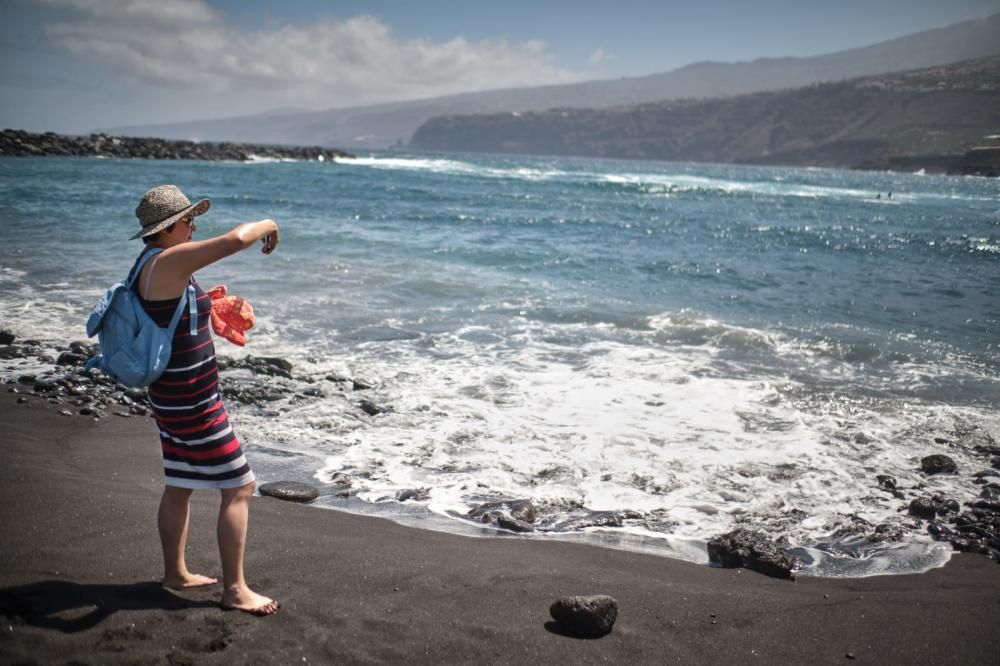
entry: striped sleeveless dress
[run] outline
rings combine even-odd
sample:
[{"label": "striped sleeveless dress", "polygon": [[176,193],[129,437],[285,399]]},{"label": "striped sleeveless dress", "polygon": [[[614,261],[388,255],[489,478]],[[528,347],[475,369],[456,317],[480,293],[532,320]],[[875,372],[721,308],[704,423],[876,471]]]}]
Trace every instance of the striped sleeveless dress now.
[{"label": "striped sleeveless dress", "polygon": [[[172,339],[172,353],[167,367],[161,377],[148,388],[148,399],[159,430],[163,459],[166,485],[194,489],[240,487],[255,480],[237,437],[231,426],[219,392],[219,377],[210,323],[211,299],[192,278],[197,298],[197,335],[191,336],[189,311],[186,306]],[[136,280],[133,286],[145,311],[161,327],[167,328],[180,298],[161,300],[144,300]]]}]

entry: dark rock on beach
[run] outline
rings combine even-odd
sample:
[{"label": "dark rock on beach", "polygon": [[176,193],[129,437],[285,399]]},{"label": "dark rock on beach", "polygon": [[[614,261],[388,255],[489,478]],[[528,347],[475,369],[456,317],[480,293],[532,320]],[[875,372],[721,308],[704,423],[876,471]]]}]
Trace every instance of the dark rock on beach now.
[{"label": "dark rock on beach", "polygon": [[317,161],[333,161],[337,158],[354,158],[351,154],[339,150],[317,146],[283,146],[239,143],[219,143],[169,140],[165,139],[117,136],[98,133],[87,136],[65,136],[49,132],[40,134],[8,129],[0,133],[0,155],[11,156],[67,156],[147,159],[229,161],[248,161],[254,157],[274,159],[287,159]]},{"label": "dark rock on beach", "polygon": [[744,528],[739,528],[726,534],[714,538],[707,543],[707,549],[710,562],[724,568],[747,568],[769,576],[794,580],[794,571],[801,563],[784,549],[760,534]]},{"label": "dark rock on beach", "polygon": [[580,638],[599,638],[611,632],[618,615],[618,605],[615,599],[607,595],[595,595],[593,596],[579,596],[563,597],[555,601],[550,607],[550,614],[562,632],[568,635]]},{"label": "dark rock on beach", "polygon": [[89,355],[68,351],[60,354],[56,362],[59,365],[63,365],[82,366],[89,359]]},{"label": "dark rock on beach", "polygon": [[924,472],[929,475],[942,474],[940,473],[952,474],[957,472],[957,466],[953,459],[946,455],[940,454],[935,454],[921,458],[921,467]]},{"label": "dark rock on beach", "polygon": [[319,496],[319,490],[315,487],[308,484],[286,480],[268,483],[259,486],[259,491],[261,495],[269,496],[288,501],[304,503],[314,500]]},{"label": "dark rock on beach", "polygon": [[242,358],[236,359],[225,356],[218,356],[217,360],[220,370],[245,369],[255,374],[276,377],[292,378],[292,364],[288,361],[279,357],[257,357],[249,355]]},{"label": "dark rock on beach", "polygon": [[266,403],[278,401],[286,396],[286,391],[255,379],[245,380],[229,378],[223,386],[224,397],[234,399],[245,404],[260,406]]}]

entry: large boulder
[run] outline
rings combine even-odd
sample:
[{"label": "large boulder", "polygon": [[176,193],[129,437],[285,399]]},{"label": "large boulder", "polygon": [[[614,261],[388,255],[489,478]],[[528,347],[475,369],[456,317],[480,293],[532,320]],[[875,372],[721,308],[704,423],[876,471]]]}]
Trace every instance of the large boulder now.
[{"label": "large boulder", "polygon": [[762,535],[745,528],[739,528],[726,534],[714,538],[707,543],[707,549],[710,562],[724,568],[735,568],[744,567],[769,576],[794,580],[794,571],[801,563],[785,550]]},{"label": "large boulder", "polygon": [[612,629],[618,615],[618,605],[615,599],[607,595],[596,595],[592,596],[579,596],[563,597],[555,601],[550,607],[550,614],[562,632],[568,635],[581,638],[599,638],[609,633]]}]

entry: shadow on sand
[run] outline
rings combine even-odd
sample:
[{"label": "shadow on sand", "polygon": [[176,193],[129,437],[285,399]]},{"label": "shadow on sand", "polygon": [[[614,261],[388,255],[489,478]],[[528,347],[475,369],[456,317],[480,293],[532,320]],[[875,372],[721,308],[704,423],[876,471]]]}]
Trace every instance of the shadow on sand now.
[{"label": "shadow on sand", "polygon": [[193,608],[218,607],[218,602],[203,600],[199,601],[182,598],[163,588],[158,581],[129,584],[80,584],[67,581],[51,580],[0,589],[0,615],[19,619],[29,625],[70,633],[83,631],[95,626],[116,612],[122,610],[160,610],[173,611]]}]

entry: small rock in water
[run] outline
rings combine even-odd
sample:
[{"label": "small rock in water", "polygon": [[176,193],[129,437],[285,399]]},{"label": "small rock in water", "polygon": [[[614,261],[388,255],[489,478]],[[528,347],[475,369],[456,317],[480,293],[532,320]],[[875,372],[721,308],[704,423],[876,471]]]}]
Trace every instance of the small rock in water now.
[{"label": "small rock in water", "polygon": [[387,409],[379,406],[369,400],[365,399],[360,401],[359,405],[360,409],[369,415],[373,416],[390,411]]},{"label": "small rock in water", "polygon": [[315,487],[308,484],[292,481],[278,481],[261,485],[259,489],[260,494],[277,498],[283,500],[302,503],[309,502],[315,499],[319,496],[319,490]]},{"label": "small rock in water", "polygon": [[398,502],[403,502],[411,500],[419,501],[427,499],[427,491],[420,491],[413,489],[405,489],[397,492],[395,498]]},{"label": "small rock in water", "polygon": [[724,568],[735,568],[744,567],[766,575],[794,580],[794,571],[801,563],[784,549],[760,534],[744,528],[740,528],[714,538],[707,543],[709,561]]},{"label": "small rock in water", "polygon": [[550,607],[550,614],[562,631],[571,636],[582,638],[598,638],[610,633],[618,615],[618,605],[615,599],[607,595],[595,595],[593,596],[581,596],[563,597],[554,602]]},{"label": "small rock in water", "polygon": [[935,454],[921,458],[921,467],[924,472],[929,475],[944,473],[951,474],[957,472],[957,466],[953,459],[948,456],[941,454]]},{"label": "small rock in water", "polygon": [[10,345],[15,341],[16,337],[12,332],[6,329],[2,329],[0,332],[0,345]]},{"label": "small rock in water", "polygon": [[883,475],[877,475],[876,478],[879,488],[889,491],[893,491],[897,489],[897,482],[895,478],[889,475]]}]

